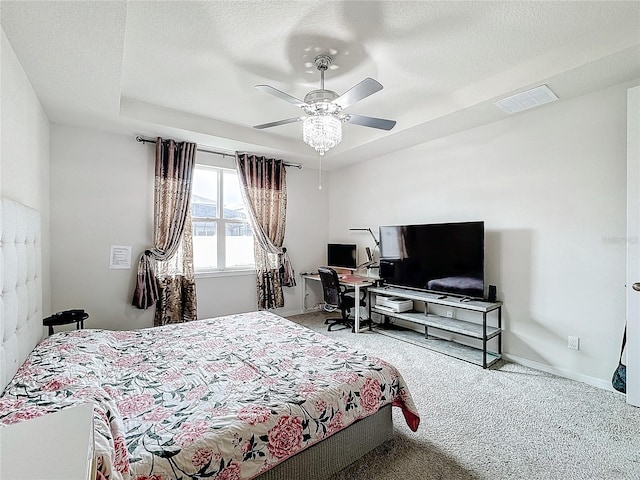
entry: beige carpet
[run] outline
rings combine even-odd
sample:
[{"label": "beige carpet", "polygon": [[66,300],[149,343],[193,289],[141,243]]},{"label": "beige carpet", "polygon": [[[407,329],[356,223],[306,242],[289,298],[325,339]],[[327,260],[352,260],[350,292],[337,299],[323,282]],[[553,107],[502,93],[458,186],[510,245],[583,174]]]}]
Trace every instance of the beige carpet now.
[{"label": "beige carpet", "polygon": [[397,367],[407,382],[421,415],[421,426],[415,434],[404,423],[400,410],[394,408],[395,442],[392,450],[377,449],[335,476],[331,480],[514,479],[640,479],[640,409],[628,406],[623,395],[568,380],[515,364],[505,363],[489,370],[372,332],[356,335],[347,330],[327,332],[323,313],[312,313],[288,318],[348,345],[388,361]]}]

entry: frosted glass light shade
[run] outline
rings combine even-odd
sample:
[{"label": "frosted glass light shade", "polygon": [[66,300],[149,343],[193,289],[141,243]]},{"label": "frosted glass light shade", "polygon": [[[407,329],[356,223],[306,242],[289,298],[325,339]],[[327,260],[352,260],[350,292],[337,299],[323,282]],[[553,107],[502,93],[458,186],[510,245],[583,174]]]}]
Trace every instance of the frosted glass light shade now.
[{"label": "frosted glass light shade", "polygon": [[342,124],[341,120],[332,115],[321,114],[307,117],[303,123],[303,140],[321,155],[341,142],[342,138]]}]

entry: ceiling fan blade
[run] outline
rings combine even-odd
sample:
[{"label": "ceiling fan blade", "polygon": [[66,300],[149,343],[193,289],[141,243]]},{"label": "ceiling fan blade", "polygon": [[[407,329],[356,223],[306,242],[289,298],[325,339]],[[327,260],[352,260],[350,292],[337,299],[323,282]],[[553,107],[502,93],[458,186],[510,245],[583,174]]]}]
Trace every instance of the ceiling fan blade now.
[{"label": "ceiling fan blade", "polygon": [[366,78],[339,97],[332,102],[342,107],[343,109],[377,92],[383,88],[382,84],[371,78]]},{"label": "ceiling fan blade", "polygon": [[357,115],[353,114],[349,114],[347,119],[345,121],[349,123],[369,127],[385,130],[390,130],[396,125],[396,121],[372,117]]},{"label": "ceiling fan blade", "polygon": [[288,94],[268,85],[257,85],[254,87],[266,93],[268,93],[279,98],[295,105],[299,107],[302,107],[306,105],[306,103]]},{"label": "ceiling fan blade", "polygon": [[253,128],[258,129],[262,129],[283,125],[300,121],[304,119],[304,117],[294,117],[282,120],[263,124],[259,125],[253,126]]}]

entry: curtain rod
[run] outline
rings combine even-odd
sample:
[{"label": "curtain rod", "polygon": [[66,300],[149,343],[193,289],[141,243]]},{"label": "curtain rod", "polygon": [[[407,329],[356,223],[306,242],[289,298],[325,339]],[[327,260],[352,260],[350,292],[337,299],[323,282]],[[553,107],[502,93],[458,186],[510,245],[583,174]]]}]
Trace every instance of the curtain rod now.
[{"label": "curtain rod", "polygon": [[[202,148],[199,146],[197,146],[196,150],[202,152],[214,154],[219,155],[225,157],[229,156],[235,158],[235,153],[226,152],[214,150],[207,148]],[[139,135],[135,138],[137,142],[144,143],[156,143],[156,140],[150,139],[146,139]],[[287,167],[294,167],[300,169],[304,168],[301,164],[297,164],[285,162],[283,164]]]}]

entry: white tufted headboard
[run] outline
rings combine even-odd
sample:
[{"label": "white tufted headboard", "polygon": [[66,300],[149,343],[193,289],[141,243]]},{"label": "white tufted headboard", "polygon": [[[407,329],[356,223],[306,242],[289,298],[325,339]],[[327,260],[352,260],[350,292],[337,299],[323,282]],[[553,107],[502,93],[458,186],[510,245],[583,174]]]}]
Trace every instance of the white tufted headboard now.
[{"label": "white tufted headboard", "polygon": [[0,346],[0,394],[42,337],[43,333],[42,318],[41,244],[40,215],[36,210],[6,198],[0,198],[0,332],[2,336],[2,342]]}]

